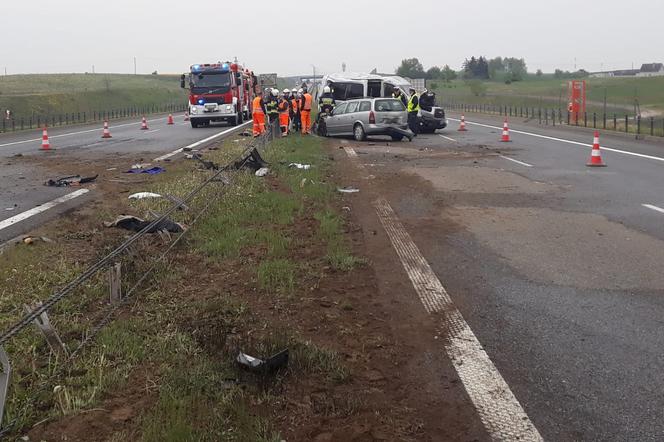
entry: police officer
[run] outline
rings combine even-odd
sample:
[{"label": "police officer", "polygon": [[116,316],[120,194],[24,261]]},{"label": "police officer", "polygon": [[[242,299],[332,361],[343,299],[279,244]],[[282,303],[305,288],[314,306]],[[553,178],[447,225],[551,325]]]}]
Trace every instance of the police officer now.
[{"label": "police officer", "polygon": [[408,100],[404,94],[403,94],[399,88],[395,88],[393,95],[393,98],[398,99],[403,103],[404,107],[407,107],[408,105]]},{"label": "police officer", "polygon": [[419,121],[418,114],[420,110],[419,97],[415,89],[411,87],[408,91],[411,95],[410,99],[407,104],[408,120],[408,125],[410,129],[414,134],[414,136],[417,136],[419,132]]}]

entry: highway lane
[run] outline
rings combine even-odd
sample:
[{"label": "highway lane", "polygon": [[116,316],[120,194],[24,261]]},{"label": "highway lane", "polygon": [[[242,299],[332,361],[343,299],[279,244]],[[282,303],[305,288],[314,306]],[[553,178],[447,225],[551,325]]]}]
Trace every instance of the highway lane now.
[{"label": "highway lane", "polygon": [[[663,356],[664,334],[660,323],[664,313],[664,213],[642,205],[664,208],[664,161],[610,151],[602,152],[608,168],[592,169],[585,167],[591,148],[524,134],[512,133],[513,143],[500,143],[499,119],[467,117],[470,132],[447,131],[418,137],[414,143],[390,143],[389,147],[355,145],[359,158],[367,164],[416,243],[536,427],[546,440],[662,440],[664,429],[660,411],[664,406]],[[645,143],[618,136],[604,135],[603,142],[616,149],[661,158],[664,148],[654,143]],[[592,131],[583,133],[511,123],[516,130],[583,143],[592,143]]]},{"label": "highway lane", "polygon": [[[206,140],[202,145],[231,134],[234,130],[223,123],[206,128],[193,129],[182,115],[175,115],[175,125],[167,125],[167,114],[148,119],[149,130],[140,130],[140,119],[113,122],[110,126],[112,139],[102,139],[102,123],[49,130],[50,143],[55,152],[40,152],[41,131],[30,131],[0,135],[0,224],[0,244],[33,228],[65,211],[94,197],[94,193],[83,194],[67,201],[60,202],[50,209],[25,218],[21,214],[69,194],[77,189],[47,187],[42,184],[51,177],[45,169],[30,164],[18,156],[27,157],[34,156],[45,157],[59,152],[74,153],[81,158],[116,157],[143,158],[145,162],[152,162],[156,159],[202,140]],[[86,172],[72,169],[69,173],[73,175]],[[212,139],[216,134],[220,137]]]}]

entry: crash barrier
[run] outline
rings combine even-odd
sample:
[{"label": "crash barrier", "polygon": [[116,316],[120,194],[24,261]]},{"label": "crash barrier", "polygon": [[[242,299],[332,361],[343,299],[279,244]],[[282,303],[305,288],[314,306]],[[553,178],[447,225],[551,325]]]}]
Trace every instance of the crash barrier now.
[{"label": "crash barrier", "polygon": [[186,102],[184,104],[180,103],[156,104],[145,106],[138,106],[116,109],[86,112],[77,112],[47,115],[35,115],[27,117],[21,116],[13,117],[9,119],[3,118],[0,127],[0,132],[10,132],[40,128],[47,124],[50,127],[97,122],[126,118],[136,117],[144,115],[172,112],[184,112],[188,110],[188,106]]},{"label": "crash barrier", "polygon": [[443,105],[446,109],[462,113],[477,113],[499,115],[503,117],[516,117],[537,122],[542,125],[553,126],[562,125],[615,131],[634,135],[638,138],[642,136],[653,136],[664,137],[664,118],[644,117],[638,114],[628,114],[588,112],[574,114],[560,108],[548,108],[485,104],[469,104],[450,102]]},{"label": "crash barrier", "polygon": [[[192,155],[212,174],[187,195],[181,198],[167,196],[174,203],[162,215],[154,214],[155,218],[152,222],[145,221],[143,227],[115,249],[89,267],[76,278],[57,290],[49,298],[32,306],[25,306],[26,313],[21,319],[5,330],[0,336],[0,438],[14,428],[15,420],[2,427],[5,406],[8,397],[12,367],[7,344],[28,327],[35,326],[44,337],[50,351],[61,361],[56,369],[41,382],[42,387],[31,396],[33,402],[39,393],[46,393],[49,383],[71,368],[71,361],[88,345],[92,342],[103,328],[110,323],[116,313],[129,302],[135,300],[136,293],[175,247],[193,227],[196,223],[224,193],[233,182],[233,172],[244,168],[259,169],[265,166],[259,152],[265,149],[275,138],[274,134],[279,132],[278,121],[276,126],[250,141],[249,146],[236,158],[223,166],[203,159],[199,154]],[[105,307],[95,314],[97,321],[91,321],[88,330],[80,340],[68,343],[63,341],[53,326],[49,316],[62,300],[72,295],[77,288],[84,288],[84,284],[103,272],[108,272],[109,297],[107,302],[98,302]],[[149,233],[158,233],[168,247],[150,263],[148,270],[138,276],[131,264],[141,255],[137,249],[139,241]],[[192,202],[198,197],[202,200],[203,207],[197,211],[187,228],[176,232],[168,227],[177,224],[169,219],[178,210],[192,210]],[[206,190],[213,191],[211,195],[201,193]],[[179,233],[172,239],[170,233]],[[122,287],[131,287],[123,292]]]}]

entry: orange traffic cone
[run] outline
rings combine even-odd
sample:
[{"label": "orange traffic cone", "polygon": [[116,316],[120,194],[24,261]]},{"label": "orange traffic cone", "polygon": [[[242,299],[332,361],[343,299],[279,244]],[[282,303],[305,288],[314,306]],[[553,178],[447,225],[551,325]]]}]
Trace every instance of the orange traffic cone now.
[{"label": "orange traffic cone", "polygon": [[590,159],[586,165],[589,167],[606,167],[606,164],[602,161],[600,149],[599,138],[599,132],[595,130],[594,136],[594,140]]},{"label": "orange traffic cone", "polygon": [[502,137],[500,141],[503,142],[511,142],[509,132],[508,122],[507,119],[505,119],[503,128]]},{"label": "orange traffic cone", "polygon": [[108,122],[106,119],[104,122],[103,130],[102,139],[112,138],[111,134],[110,133]]},{"label": "orange traffic cone", "polygon": [[46,151],[50,150],[50,143],[48,135],[47,126],[45,125],[42,132],[42,139],[41,150]]},{"label": "orange traffic cone", "polygon": [[190,118],[188,112],[185,112],[184,117],[184,121],[190,121]]},{"label": "orange traffic cone", "polygon": [[167,125],[174,125],[174,122],[172,114],[169,114],[168,118]]},{"label": "orange traffic cone", "polygon": [[465,116],[466,115],[462,114],[460,122],[460,125],[458,131],[467,131],[466,126],[465,120]]},{"label": "orange traffic cone", "polygon": [[144,115],[142,118],[141,126],[141,130],[147,130],[149,129],[147,123],[147,121]]}]

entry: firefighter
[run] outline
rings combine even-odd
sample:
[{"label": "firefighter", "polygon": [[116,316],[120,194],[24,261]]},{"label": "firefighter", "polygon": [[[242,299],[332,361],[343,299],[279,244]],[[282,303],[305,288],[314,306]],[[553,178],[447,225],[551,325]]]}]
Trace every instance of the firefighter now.
[{"label": "firefighter", "polygon": [[300,89],[302,96],[300,105],[300,109],[302,129],[302,134],[306,135],[310,134],[311,126],[312,126],[311,119],[311,114],[313,98],[306,88],[302,88],[304,89]]},{"label": "firefighter", "polygon": [[330,86],[325,86],[323,89],[323,93],[319,99],[319,108],[321,113],[325,113],[329,115],[335,107],[336,105]]},{"label": "firefighter", "polygon": [[414,134],[415,137],[419,134],[419,121],[418,114],[420,110],[419,99],[418,95],[415,89],[411,87],[409,90],[411,96],[407,106],[408,116],[408,125],[410,129]]},{"label": "firefighter", "polygon": [[290,104],[292,127],[293,131],[296,132],[300,131],[301,126],[300,113],[300,98],[298,93],[293,88],[291,96]]},{"label": "firefighter", "polygon": [[265,127],[265,123],[266,107],[263,98],[263,92],[258,89],[257,95],[254,99],[252,104],[253,120],[253,136],[258,137],[266,131]]},{"label": "firefighter", "polygon": [[289,98],[290,92],[288,89],[284,89],[283,94],[280,99],[278,104],[279,120],[279,124],[283,138],[288,135],[288,131],[290,116],[289,114],[290,106]]},{"label": "firefighter", "polygon": [[278,120],[278,90],[274,89],[271,89],[269,98],[266,104],[267,113],[270,125],[271,124]]},{"label": "firefighter", "polygon": [[408,105],[408,101],[407,97],[403,94],[399,88],[395,88],[393,95],[393,98],[398,99],[403,103],[404,107],[407,107]]}]

